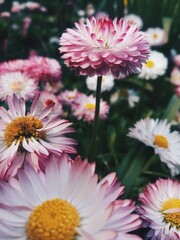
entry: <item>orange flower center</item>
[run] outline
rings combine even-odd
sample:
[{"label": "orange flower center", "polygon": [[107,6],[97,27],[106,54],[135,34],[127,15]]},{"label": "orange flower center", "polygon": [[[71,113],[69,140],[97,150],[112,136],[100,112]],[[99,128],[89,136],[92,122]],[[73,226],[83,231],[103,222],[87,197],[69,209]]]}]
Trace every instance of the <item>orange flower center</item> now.
[{"label": "orange flower center", "polygon": [[78,227],[80,223],[80,218],[79,214],[74,206],[73,206],[65,200],[60,199],[56,198],[58,199],[49,200],[44,202],[33,210],[28,220],[27,227],[26,225],[27,239],[30,240],[71,240],[75,239],[76,231],[76,227]]},{"label": "orange flower center", "polygon": [[155,145],[162,148],[168,148],[168,141],[164,136],[160,135],[156,135],[154,139],[154,145]]},{"label": "orange flower center", "polygon": [[171,224],[173,226],[177,227],[179,230],[180,226],[180,199],[177,199],[174,198],[170,199],[163,204],[161,212],[163,213],[164,217],[164,221]]},{"label": "orange flower center", "polygon": [[9,146],[15,141],[20,141],[20,145],[22,145],[22,142],[25,137],[27,141],[29,139],[32,137],[36,139],[37,140],[40,138],[38,137],[45,138],[45,131],[38,131],[39,128],[40,130],[43,126],[42,121],[37,118],[33,116],[21,116],[23,117],[18,117],[8,124],[5,130],[4,137],[5,137],[6,145]]}]

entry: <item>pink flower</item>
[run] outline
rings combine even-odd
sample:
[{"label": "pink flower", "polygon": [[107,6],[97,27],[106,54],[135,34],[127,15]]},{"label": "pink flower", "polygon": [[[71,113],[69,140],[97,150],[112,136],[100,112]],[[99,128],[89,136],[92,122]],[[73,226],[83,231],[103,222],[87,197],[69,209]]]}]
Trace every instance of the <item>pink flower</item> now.
[{"label": "pink flower", "polygon": [[26,106],[23,98],[18,99],[15,94],[12,98],[7,96],[7,103],[9,108],[7,111],[4,107],[0,107],[0,153],[0,178],[8,178],[12,175],[16,175],[17,169],[23,165],[24,161],[28,161],[36,170],[40,170],[39,161],[39,157],[42,155],[46,157],[51,153],[58,155],[61,155],[64,150],[67,153],[76,153],[74,146],[77,142],[75,140],[66,137],[65,134],[75,131],[70,127],[72,124],[66,120],[61,119],[58,115],[52,117],[48,117],[52,110],[54,105],[52,104],[45,108],[40,112],[38,112],[38,105],[39,95],[36,96],[30,108],[30,112],[26,113]]},{"label": "pink flower", "polygon": [[51,82],[55,81],[56,82],[61,80],[61,76],[62,72],[61,71],[61,67],[58,61],[57,60],[45,57],[37,56],[35,56],[30,58],[27,67],[26,65],[26,69],[27,73],[37,79],[38,81],[41,80],[45,82],[49,81]]},{"label": "pink flower", "polygon": [[93,17],[90,20],[86,18],[86,23],[80,22],[75,24],[76,28],[72,29],[67,29],[60,39],[60,52],[64,61],[67,66],[75,70],[77,74],[92,76],[96,75],[100,76],[112,73],[115,78],[120,78],[132,73],[138,73],[142,67],[142,63],[145,63],[148,57],[149,51],[149,46],[144,33],[139,31],[136,25],[130,25],[122,19],[119,20],[115,19],[113,21],[107,17],[97,20]]},{"label": "pink flower", "polygon": [[180,86],[180,69],[178,67],[174,67],[170,75],[170,79],[171,83],[175,85],[176,86]]},{"label": "pink flower", "polygon": [[155,183],[147,185],[143,192],[139,196],[139,200],[140,204],[139,205],[138,210],[143,220],[143,226],[149,230],[145,239],[154,240],[180,240],[180,233],[179,229],[180,221],[180,182],[170,179],[158,179]]},{"label": "pink flower", "polygon": [[39,173],[35,172],[31,167],[25,164],[25,169],[18,170],[18,179],[12,178],[9,183],[1,181],[0,186],[1,193],[0,198],[1,211],[0,218],[0,225],[1,239],[19,239],[23,240],[30,239],[49,239],[68,240],[72,239],[81,240],[127,240],[131,239],[136,240],[143,240],[135,234],[131,234],[130,232],[138,229],[141,225],[141,221],[138,215],[133,213],[135,209],[135,205],[133,201],[128,199],[122,200],[118,198],[124,194],[124,186],[118,181],[115,173],[111,173],[98,182],[98,177],[95,173],[95,163],[90,163],[86,160],[82,161],[78,156],[74,161],[70,161],[64,154],[57,159],[50,159],[44,170]]},{"label": "pink flower", "polygon": [[174,57],[174,61],[177,67],[180,67],[180,54],[179,54]]},{"label": "pink flower", "polygon": [[11,60],[7,62],[0,63],[0,74],[8,73],[13,72],[26,72],[26,66],[28,62],[28,60],[18,59],[14,60]]},{"label": "pink flower", "polygon": [[77,98],[83,93],[78,92],[77,89],[73,89],[75,90],[66,90],[60,93],[58,97],[60,102],[61,102],[66,105],[70,105],[75,102],[76,102]]},{"label": "pink flower", "polygon": [[[95,105],[96,107],[95,101],[96,101],[94,96],[93,95],[87,96],[85,94],[81,94],[77,99],[72,105],[72,111],[73,115],[77,117],[78,121],[79,120],[83,119],[84,121],[91,122],[94,120],[95,112]],[[107,115],[109,111],[109,106],[106,101],[101,100],[100,103],[100,119],[104,119],[103,120],[107,118]]]}]

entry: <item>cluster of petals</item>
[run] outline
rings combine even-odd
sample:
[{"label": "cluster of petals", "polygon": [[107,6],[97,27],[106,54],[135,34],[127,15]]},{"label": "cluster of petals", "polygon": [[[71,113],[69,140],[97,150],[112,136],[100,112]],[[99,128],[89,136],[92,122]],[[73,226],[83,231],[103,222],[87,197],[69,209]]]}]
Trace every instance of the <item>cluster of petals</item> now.
[{"label": "cluster of petals", "polygon": [[[71,106],[72,112],[72,113],[78,120],[82,120],[86,121],[90,123],[93,122],[95,114],[96,99],[95,98],[92,94],[88,96],[84,94],[81,94]],[[109,106],[107,102],[101,99],[100,102],[100,109],[99,116],[102,120],[106,119],[109,111]]]},{"label": "cluster of petals", "polygon": [[0,63],[0,74],[18,71],[24,73],[33,78],[37,81],[41,81],[45,82],[49,81],[50,82],[56,82],[61,80],[62,70],[61,72],[61,67],[58,61],[55,59],[39,56],[34,56],[27,59],[22,59],[10,60],[7,62]]},{"label": "cluster of petals", "polygon": [[162,162],[164,162],[168,167],[169,168],[172,175],[176,175],[180,173],[180,161],[179,163],[180,155],[180,135],[178,131],[171,131],[171,123],[167,123],[167,120],[161,120],[157,119],[155,120],[148,117],[140,120],[134,124],[134,127],[129,129],[129,131],[128,136],[137,139],[145,144],[145,145],[153,147],[156,154],[158,154]]},{"label": "cluster of petals", "polygon": [[14,95],[13,97],[7,96],[8,111],[4,107],[0,107],[0,178],[8,178],[12,175],[16,175],[17,169],[23,166],[24,161],[28,161],[36,170],[39,170],[39,157],[42,155],[46,157],[51,153],[61,155],[64,150],[67,153],[75,153],[76,151],[74,147],[76,141],[70,138],[65,136],[66,134],[74,131],[71,126],[72,124],[67,120],[61,119],[59,115],[56,115],[50,118],[49,115],[52,112],[54,104],[52,104],[45,108],[40,112],[38,112],[38,103],[39,95],[36,96],[30,108],[29,112],[27,112],[26,107],[25,100]]},{"label": "cluster of petals", "polygon": [[[167,179],[158,179],[154,184],[148,184],[142,193],[140,193],[139,198],[138,212],[143,220],[143,227],[147,228],[149,229],[145,239],[154,240],[180,240],[179,221],[179,206],[177,209],[177,204],[180,203],[180,184],[177,180]],[[168,208],[165,209],[165,206],[168,206]],[[169,213],[169,218],[168,216]]]},{"label": "cluster of petals", "polygon": [[131,73],[139,73],[143,63],[147,60],[149,52],[149,44],[144,33],[139,30],[136,25],[129,25],[123,18],[119,20],[117,19],[112,20],[107,17],[100,19],[91,18],[86,20],[85,24],[84,22],[75,23],[76,28],[71,29],[67,29],[65,33],[63,33],[60,39],[60,49],[61,56],[64,60],[65,64],[72,69],[74,69],[77,74],[90,76],[91,77],[95,75],[99,76],[111,73],[116,78],[120,78],[126,76]]},{"label": "cluster of petals", "polygon": [[168,60],[164,55],[164,54],[160,52],[153,50],[155,51],[152,51],[147,61],[143,66],[139,75],[140,78],[143,78],[147,80],[155,79],[159,77],[160,76],[164,75],[167,69],[168,65]]},{"label": "cluster of petals", "polygon": [[160,46],[164,44],[165,43],[166,35],[164,29],[162,29],[158,27],[154,28],[148,28],[146,31],[147,37],[148,35],[148,40],[151,46]]},{"label": "cluster of petals", "polygon": [[[142,240],[135,234],[129,233],[141,227],[141,221],[138,214],[134,214],[135,206],[133,201],[127,199],[123,200],[117,199],[124,193],[124,187],[117,180],[116,173],[111,173],[98,182],[98,177],[95,173],[95,163],[90,163],[86,160],[82,161],[78,156],[74,161],[70,161],[64,153],[59,159],[54,158],[49,161],[45,169],[38,174],[29,165],[25,164],[25,168],[18,171],[18,180],[12,178],[10,182],[1,181],[0,186],[1,193],[0,198],[1,209],[0,210],[0,225],[1,239],[20,239],[22,240],[31,239],[31,231],[28,236],[28,225],[31,220],[30,217],[34,210],[42,204],[48,201],[65,201],[73,207],[77,212],[79,216],[79,223],[75,230],[74,236],[70,239],[85,240],[118,240],[120,239],[127,240],[131,239],[136,240]],[[60,235],[67,231],[68,225],[62,222],[62,225],[58,224],[56,218],[53,213],[54,209],[49,207],[49,217],[48,221],[54,222],[51,230],[51,239],[63,239]],[[46,225],[38,225],[38,221],[44,216],[40,217],[33,223],[40,237],[34,239],[44,239],[44,230],[48,235]],[[61,222],[64,216],[61,216]],[[59,214],[57,210],[56,215]]]},{"label": "cluster of petals", "polygon": [[0,75],[0,98],[1,100],[5,100],[7,95],[12,96],[15,94],[19,97],[23,97],[26,100],[32,99],[34,97],[38,90],[38,86],[36,80],[24,73],[17,71],[19,72],[11,72]]}]

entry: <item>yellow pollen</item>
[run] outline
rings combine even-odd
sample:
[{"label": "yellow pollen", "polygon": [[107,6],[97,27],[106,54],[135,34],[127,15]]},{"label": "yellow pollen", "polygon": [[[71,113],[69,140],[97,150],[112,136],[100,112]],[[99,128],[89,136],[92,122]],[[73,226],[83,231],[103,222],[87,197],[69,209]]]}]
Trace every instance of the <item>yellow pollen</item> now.
[{"label": "yellow pollen", "polygon": [[75,207],[73,206],[65,200],[59,199],[52,199],[54,200],[49,200],[44,202],[33,210],[28,220],[27,227],[26,225],[27,239],[30,240],[71,240],[75,239],[76,231],[76,227],[78,227],[80,223],[80,217]]},{"label": "yellow pollen", "polygon": [[21,91],[23,87],[22,83],[20,82],[16,82],[18,81],[14,82],[11,84],[11,89],[15,91]]},{"label": "yellow pollen", "polygon": [[157,40],[158,36],[157,34],[153,34],[152,36],[155,40],[156,38]]},{"label": "yellow pollen", "polygon": [[88,103],[84,106],[89,110],[94,110],[95,108],[95,104],[91,103]]},{"label": "yellow pollen", "polygon": [[25,137],[27,140],[33,137],[37,140],[40,138],[38,137],[45,138],[45,131],[38,131],[39,128],[40,130],[43,126],[42,121],[37,118],[33,116],[21,116],[23,117],[18,117],[8,124],[5,130],[4,137],[5,137],[6,145],[9,146],[15,141],[20,141],[20,147],[22,144],[22,142]]},{"label": "yellow pollen", "polygon": [[153,61],[149,60],[148,60],[145,65],[145,66],[149,68],[153,68],[155,64],[154,63]]},{"label": "yellow pollen", "polygon": [[160,135],[155,135],[154,141],[154,145],[158,145],[156,146],[163,148],[168,148],[168,141],[164,136]]},{"label": "yellow pollen", "polygon": [[[171,224],[171,226],[174,226],[179,229],[180,227],[180,199],[176,199],[172,198],[173,199],[170,199],[163,204],[161,211],[163,213],[164,217],[164,221]],[[169,213],[165,212],[165,211],[169,210]]]}]

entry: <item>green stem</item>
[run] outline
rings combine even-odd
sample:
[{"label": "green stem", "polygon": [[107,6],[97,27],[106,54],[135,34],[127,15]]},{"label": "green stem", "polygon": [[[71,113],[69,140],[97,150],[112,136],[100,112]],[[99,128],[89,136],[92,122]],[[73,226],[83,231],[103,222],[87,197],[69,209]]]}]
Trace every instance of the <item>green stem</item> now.
[{"label": "green stem", "polygon": [[93,159],[95,155],[96,151],[97,134],[98,130],[99,117],[100,107],[101,92],[102,76],[99,76],[97,80],[96,95],[95,113],[94,122],[92,136],[92,138],[90,144],[88,158],[88,160],[91,162],[95,160]]},{"label": "green stem", "polygon": [[173,95],[169,102],[169,103],[163,115],[163,118],[165,118],[169,120],[169,121],[173,120],[173,119],[178,111],[180,107],[180,98],[179,98],[175,95]]}]

